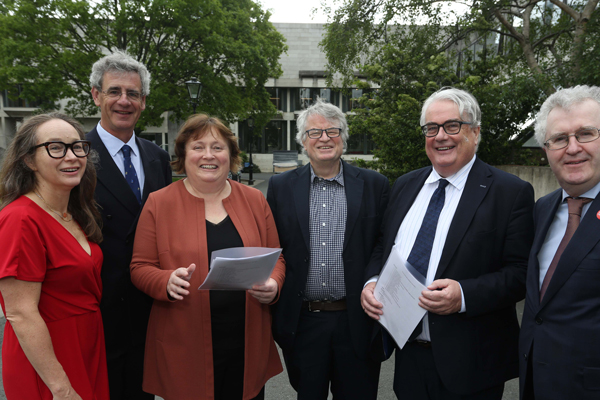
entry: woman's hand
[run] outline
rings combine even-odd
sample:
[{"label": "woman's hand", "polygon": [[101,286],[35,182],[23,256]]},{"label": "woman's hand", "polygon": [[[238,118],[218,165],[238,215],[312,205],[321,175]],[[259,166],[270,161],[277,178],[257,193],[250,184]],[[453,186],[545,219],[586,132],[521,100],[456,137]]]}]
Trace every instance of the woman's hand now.
[{"label": "woman's hand", "polygon": [[172,272],[169,278],[167,285],[167,293],[170,298],[177,300],[183,300],[185,296],[189,295],[189,291],[186,289],[190,287],[189,279],[190,280],[192,275],[196,268],[196,264],[190,264],[190,266],[186,268],[181,267]]},{"label": "woman's hand", "polygon": [[269,278],[267,282],[263,284],[259,285],[254,285],[248,292],[262,304],[268,304],[272,302],[278,292],[278,284],[273,278]]}]

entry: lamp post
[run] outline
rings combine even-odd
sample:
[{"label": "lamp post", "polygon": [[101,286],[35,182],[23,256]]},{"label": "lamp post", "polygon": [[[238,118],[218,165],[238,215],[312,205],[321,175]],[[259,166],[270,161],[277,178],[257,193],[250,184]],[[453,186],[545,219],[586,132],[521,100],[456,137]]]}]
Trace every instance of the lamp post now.
[{"label": "lamp post", "polygon": [[196,111],[196,108],[198,104],[200,93],[202,89],[202,85],[200,81],[199,81],[194,77],[193,76],[190,80],[185,82],[189,95],[191,101],[193,105],[193,112],[195,115]]},{"label": "lamp post", "polygon": [[248,117],[247,122],[250,132],[248,143],[249,165],[249,174],[248,185],[252,185],[254,184],[253,175],[253,169],[252,152],[253,138],[254,126],[254,122],[253,118],[249,118]]}]

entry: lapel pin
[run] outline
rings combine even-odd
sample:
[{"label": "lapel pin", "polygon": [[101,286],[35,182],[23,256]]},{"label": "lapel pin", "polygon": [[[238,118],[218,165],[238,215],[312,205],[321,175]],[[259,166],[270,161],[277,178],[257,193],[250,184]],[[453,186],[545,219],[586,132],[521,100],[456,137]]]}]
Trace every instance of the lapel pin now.
[{"label": "lapel pin", "polygon": [[[480,185],[481,188],[486,188],[486,185]],[[599,216],[599,218],[600,218],[600,217]]]},{"label": "lapel pin", "polygon": [[598,211],[598,213],[596,215],[597,218],[600,219],[600,211]]}]

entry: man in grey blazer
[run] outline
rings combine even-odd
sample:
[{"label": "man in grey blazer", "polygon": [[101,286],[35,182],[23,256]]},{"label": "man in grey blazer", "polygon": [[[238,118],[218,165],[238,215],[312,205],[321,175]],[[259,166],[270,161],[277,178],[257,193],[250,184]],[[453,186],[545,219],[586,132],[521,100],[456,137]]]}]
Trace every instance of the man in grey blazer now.
[{"label": "man in grey blazer", "polygon": [[522,400],[567,399],[588,400],[600,398],[600,201],[600,186],[600,87],[578,86],[557,91],[544,102],[536,118],[535,135],[539,144],[543,146],[548,160],[561,188],[538,200],[534,208],[535,237],[529,259],[527,279],[527,292],[520,339],[520,387]]},{"label": "man in grey blazer", "polygon": [[155,396],[142,392],[143,361],[146,331],[152,300],[132,285],[129,271],[138,216],[149,193],[171,184],[170,156],[156,145],[135,135],[134,128],[143,110],[150,85],[150,75],[145,66],[123,52],[116,52],[99,60],[93,65],[90,80],[94,102],[101,110],[101,121],[86,136],[101,159],[96,173],[98,181],[95,194],[103,219],[103,241],[100,245],[104,255],[102,270],[103,293],[101,305],[105,336],[111,400],[153,400]]}]

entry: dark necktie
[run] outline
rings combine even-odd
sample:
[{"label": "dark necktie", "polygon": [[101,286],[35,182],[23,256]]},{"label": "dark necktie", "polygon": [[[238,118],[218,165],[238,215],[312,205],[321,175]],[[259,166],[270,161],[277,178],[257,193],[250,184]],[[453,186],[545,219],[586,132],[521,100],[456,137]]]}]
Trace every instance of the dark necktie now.
[{"label": "dark necktie", "polygon": [[568,207],[568,220],[566,230],[564,235],[553,258],[544,278],[540,291],[540,301],[542,300],[551,279],[556,269],[558,263],[565,249],[580,223],[581,216],[583,205],[592,201],[592,198],[577,198],[567,197]]},{"label": "dark necktie", "polygon": [[133,167],[131,159],[131,149],[128,145],[124,145],[121,149],[124,157],[125,177],[128,184],[135,195],[137,199],[139,204],[141,204],[141,194],[139,181],[134,167]]},{"label": "dark necktie", "polygon": [[440,179],[438,186],[431,198],[413,247],[407,260],[419,273],[426,277],[430,259],[432,247],[440,214],[445,202],[445,188],[449,182],[444,179]]}]

